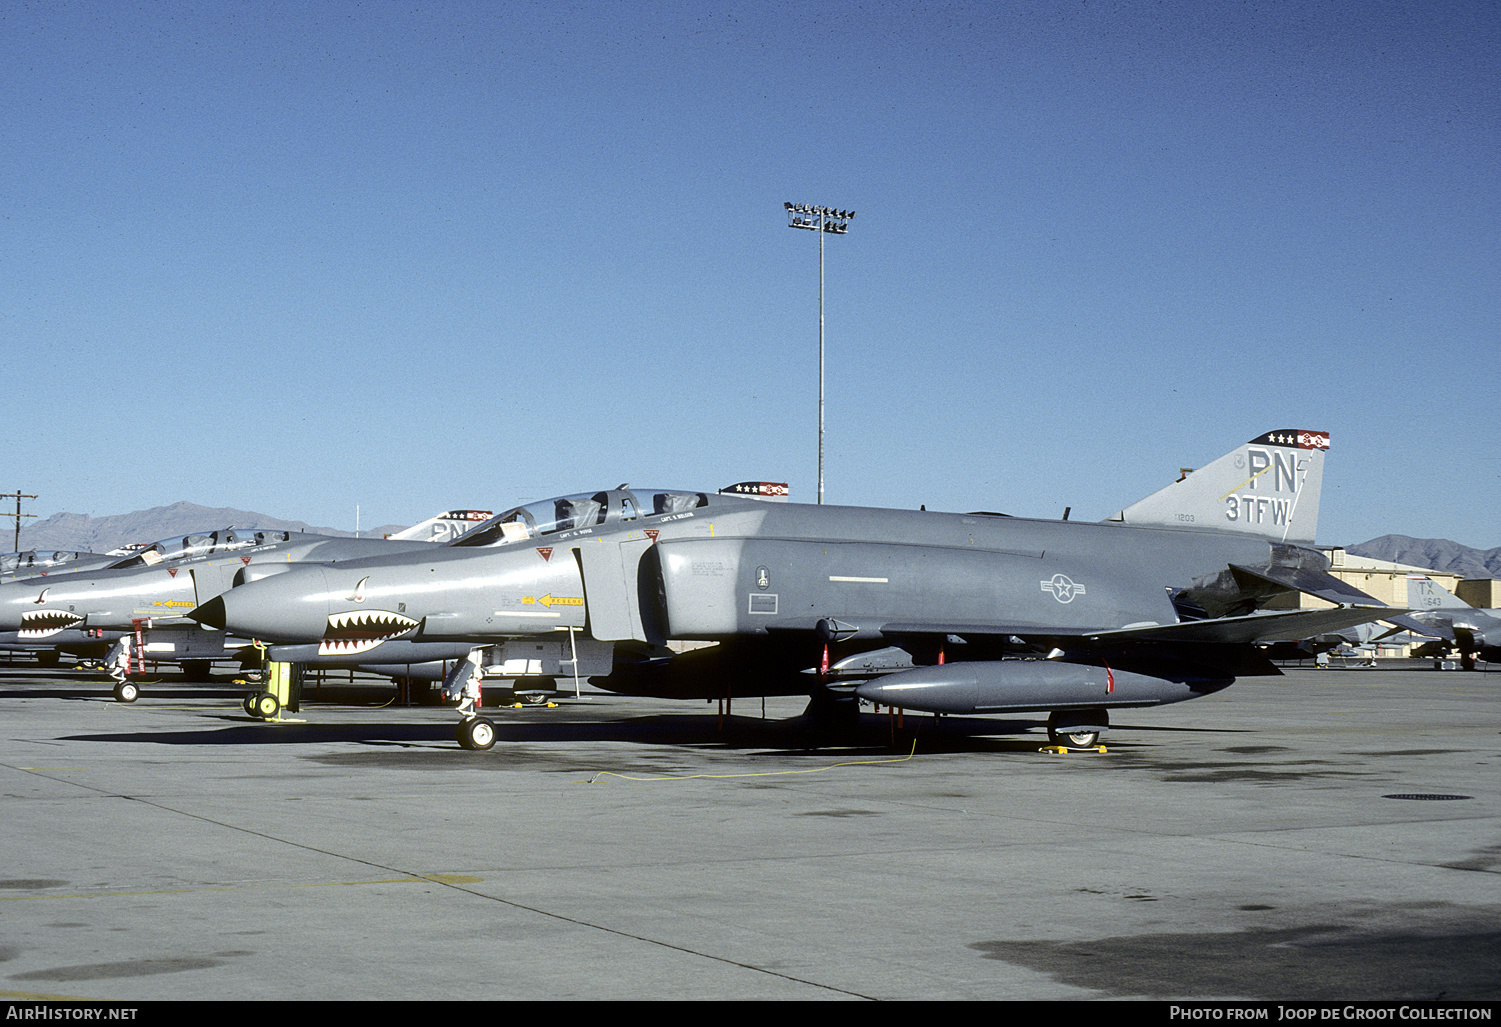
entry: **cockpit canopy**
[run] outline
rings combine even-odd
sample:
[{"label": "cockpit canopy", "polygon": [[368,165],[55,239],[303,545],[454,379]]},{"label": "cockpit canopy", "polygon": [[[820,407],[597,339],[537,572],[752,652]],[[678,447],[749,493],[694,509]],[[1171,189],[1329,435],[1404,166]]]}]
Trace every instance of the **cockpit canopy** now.
[{"label": "cockpit canopy", "polygon": [[671,513],[678,513],[709,505],[708,493],[681,490],[648,489],[616,489],[592,493],[583,493],[553,498],[519,506],[496,515],[447,545],[452,546],[493,546],[536,539],[559,532],[611,524],[645,520]]},{"label": "cockpit canopy", "polygon": [[73,561],[85,554],[74,551],[33,551],[28,551],[4,554],[0,554],[0,575],[23,573],[59,566]]},{"label": "cockpit canopy", "polygon": [[140,566],[149,566],[222,552],[227,552],[271,543],[289,541],[290,532],[232,528],[165,539],[146,546],[127,558],[111,565],[111,569]]}]

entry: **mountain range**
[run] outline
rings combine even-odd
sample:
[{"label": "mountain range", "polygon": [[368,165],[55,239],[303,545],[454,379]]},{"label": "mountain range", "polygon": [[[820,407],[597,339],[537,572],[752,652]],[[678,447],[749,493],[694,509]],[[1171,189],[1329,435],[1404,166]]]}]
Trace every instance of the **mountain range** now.
[{"label": "mountain range", "polygon": [[1346,552],[1359,556],[1452,573],[1464,578],[1478,578],[1501,579],[1501,547],[1484,550],[1475,549],[1444,539],[1422,539],[1396,534],[1387,534],[1360,544],[1344,547]]},{"label": "mountain range", "polygon": [[[82,514],[59,513],[21,528],[21,549],[103,552],[133,542],[147,543],[167,538],[226,527],[258,528],[299,531],[350,538],[356,533],[232,508],[211,508],[179,501],[168,506],[97,518]],[[1501,578],[1501,547],[1480,550],[1443,539],[1422,539],[1390,533],[1359,544],[1344,546],[1346,551],[1354,555],[1454,573],[1466,578]],[[404,529],[405,525],[384,525],[359,532],[366,537],[378,537]]]}]

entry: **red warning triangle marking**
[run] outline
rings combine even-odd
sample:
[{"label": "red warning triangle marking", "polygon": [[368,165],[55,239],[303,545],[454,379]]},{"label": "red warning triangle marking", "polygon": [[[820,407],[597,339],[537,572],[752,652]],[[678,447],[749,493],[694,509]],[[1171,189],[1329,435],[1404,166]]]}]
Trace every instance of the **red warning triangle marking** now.
[{"label": "red warning triangle marking", "polygon": [[178,568],[168,568],[169,576],[175,578]]},{"label": "red warning triangle marking", "polygon": [[545,561],[550,562],[550,557],[554,547],[549,546],[547,547],[537,547],[537,551]]},{"label": "red warning triangle marking", "polygon": [[240,558],[243,564],[248,565],[251,561],[251,556],[241,556]]},{"label": "red warning triangle marking", "polygon": [[646,529],[643,534],[647,535],[654,544],[657,541],[659,530],[655,529]]}]

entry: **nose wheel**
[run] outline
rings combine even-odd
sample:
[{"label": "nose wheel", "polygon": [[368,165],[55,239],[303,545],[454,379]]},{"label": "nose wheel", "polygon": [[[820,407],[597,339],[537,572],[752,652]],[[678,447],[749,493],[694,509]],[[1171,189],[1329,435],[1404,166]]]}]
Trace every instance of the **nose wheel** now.
[{"label": "nose wheel", "polygon": [[456,734],[459,745],[463,748],[476,751],[489,750],[495,744],[496,736],[494,724],[484,717],[471,717],[463,720],[459,723]]}]

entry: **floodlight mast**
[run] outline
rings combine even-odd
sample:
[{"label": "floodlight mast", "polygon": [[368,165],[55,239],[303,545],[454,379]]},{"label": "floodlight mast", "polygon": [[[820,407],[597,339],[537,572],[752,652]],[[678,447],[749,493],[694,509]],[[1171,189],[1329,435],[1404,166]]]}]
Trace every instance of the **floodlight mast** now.
[{"label": "floodlight mast", "polygon": [[824,245],[823,238],[825,234],[847,234],[849,221],[855,217],[855,212],[787,202],[783,204],[788,214],[788,227],[817,231],[819,235],[819,348],[818,365],[818,468],[817,503],[823,505],[824,495],[825,372],[824,311]]}]

